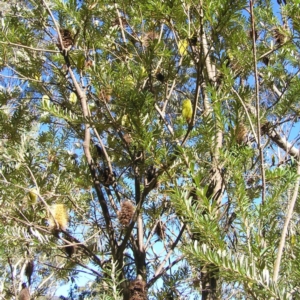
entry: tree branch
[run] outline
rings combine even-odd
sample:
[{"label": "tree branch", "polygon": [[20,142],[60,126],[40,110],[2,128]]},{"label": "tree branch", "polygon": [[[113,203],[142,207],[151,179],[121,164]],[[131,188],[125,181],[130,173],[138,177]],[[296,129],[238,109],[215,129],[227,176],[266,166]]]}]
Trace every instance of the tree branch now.
[{"label": "tree branch", "polygon": [[288,206],[287,211],[286,217],[283,229],[281,235],[280,243],[278,248],[277,257],[274,266],[273,281],[276,283],[278,280],[279,273],[281,260],[285,243],[288,227],[293,214],[294,208],[298,195],[299,186],[300,166],[299,158],[298,157],[297,176],[298,174],[297,182],[296,182],[293,195]]},{"label": "tree branch", "polygon": [[250,0],[250,14],[251,18],[252,34],[253,59],[253,63],[255,82],[255,98],[256,110],[257,132],[257,142],[261,164],[260,163],[261,168],[262,186],[262,203],[263,205],[265,201],[266,191],[266,187],[265,172],[264,163],[263,146],[261,143],[261,136],[260,115],[260,108],[259,87],[258,72],[257,67],[257,63],[256,42],[256,36],[254,14],[253,10],[253,6],[254,4],[252,0]]},{"label": "tree branch", "polygon": [[266,133],[273,142],[277,144],[280,148],[287,152],[288,154],[297,159],[299,158],[299,150],[286,140],[285,138],[278,134],[275,128],[270,128]]}]

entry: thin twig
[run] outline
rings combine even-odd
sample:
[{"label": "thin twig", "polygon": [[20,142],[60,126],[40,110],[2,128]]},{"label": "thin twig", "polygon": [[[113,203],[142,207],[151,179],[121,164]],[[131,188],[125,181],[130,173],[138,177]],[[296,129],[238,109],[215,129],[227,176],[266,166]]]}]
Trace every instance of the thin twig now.
[{"label": "thin twig", "polygon": [[34,51],[41,52],[58,53],[60,53],[60,51],[56,50],[45,49],[39,48],[35,48],[27,46],[20,44],[13,43],[9,41],[8,42],[4,42],[0,41],[0,44],[2,44],[10,46],[14,46],[27,49]]},{"label": "thin twig", "polygon": [[114,5],[117,13],[118,18],[119,26],[120,27],[123,40],[124,43],[126,43],[126,39],[123,26],[122,18],[118,8],[118,5],[115,1]]},{"label": "thin twig", "polygon": [[173,251],[176,247],[181,238],[182,235],[186,227],[186,224],[184,224],[181,229],[176,239],[172,245],[171,248],[162,262],[156,270],[155,273],[155,277],[159,275],[161,273],[164,266],[167,261],[173,252]]},{"label": "thin twig", "polygon": [[160,271],[160,273],[156,274],[153,278],[148,281],[147,286],[149,288],[165,273],[175,265],[183,260],[184,256],[181,256],[179,257],[167,266],[167,267]]},{"label": "thin twig", "polygon": [[52,12],[47,4],[45,0],[42,0],[42,1],[46,8],[49,14],[53,21],[55,28],[57,32],[60,45],[61,45],[62,50],[63,54],[65,49],[63,42],[62,37],[60,33],[58,25],[52,13]]},{"label": "thin twig", "polygon": [[260,108],[259,87],[259,77],[257,67],[257,60],[256,45],[255,28],[255,24],[253,6],[254,5],[252,0],[250,0],[250,13],[251,17],[252,35],[253,57],[253,63],[255,82],[255,90],[256,110],[257,132],[257,142],[261,164],[262,189],[262,203],[263,205],[265,201],[266,191],[266,186],[265,173],[264,162],[263,147],[261,143],[261,135],[260,114]]}]

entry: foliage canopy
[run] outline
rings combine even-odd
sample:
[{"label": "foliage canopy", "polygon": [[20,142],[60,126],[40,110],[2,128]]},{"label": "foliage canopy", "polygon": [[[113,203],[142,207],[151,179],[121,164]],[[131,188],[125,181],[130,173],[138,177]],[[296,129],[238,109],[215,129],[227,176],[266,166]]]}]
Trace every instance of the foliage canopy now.
[{"label": "foliage canopy", "polygon": [[299,1],[175,0],[129,1],[51,0],[2,2],[0,41],[0,233],[0,299],[18,299],[23,281],[28,284],[32,299],[48,299],[60,294],[56,288],[67,282],[69,299],[209,299],[299,299],[300,258],[298,185],[300,169],[299,158],[300,67],[299,60],[300,34]]}]

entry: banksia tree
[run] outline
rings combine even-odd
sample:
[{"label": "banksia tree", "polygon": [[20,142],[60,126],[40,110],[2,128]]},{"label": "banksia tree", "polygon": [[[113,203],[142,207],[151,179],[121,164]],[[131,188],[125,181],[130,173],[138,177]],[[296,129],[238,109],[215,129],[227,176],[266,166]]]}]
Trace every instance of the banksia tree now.
[{"label": "banksia tree", "polygon": [[[298,181],[300,92],[299,65],[299,3],[295,1],[250,1],[202,0],[144,1],[12,0],[4,2],[1,8],[0,49],[0,207],[0,298],[17,300],[27,258],[34,253],[35,268],[30,290],[32,298],[60,296],[54,287],[66,283],[69,289],[63,296],[79,299],[117,298],[180,299],[286,299],[294,299],[299,293],[300,261]],[[89,279],[85,287],[82,281],[81,276]],[[31,186],[37,191],[30,196]]]}]

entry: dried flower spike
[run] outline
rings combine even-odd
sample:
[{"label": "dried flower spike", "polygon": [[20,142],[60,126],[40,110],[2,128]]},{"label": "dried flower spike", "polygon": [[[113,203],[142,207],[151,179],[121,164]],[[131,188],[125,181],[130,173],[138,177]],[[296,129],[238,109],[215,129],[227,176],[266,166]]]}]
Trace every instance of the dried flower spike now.
[{"label": "dried flower spike", "polygon": [[[74,39],[72,34],[70,30],[66,29],[60,29],[60,33],[62,40],[63,46],[66,51],[69,51],[72,47],[74,44]],[[57,45],[60,50],[62,50],[62,48],[59,40]]]},{"label": "dried flower spike", "polygon": [[30,300],[30,293],[28,288],[27,287],[26,283],[22,283],[22,290],[20,292],[19,296],[19,300]]},{"label": "dried flower spike", "polygon": [[155,232],[159,237],[162,240],[164,240],[165,236],[166,227],[160,220],[157,224],[156,229],[155,227]]},{"label": "dried flower spike", "polygon": [[248,133],[247,128],[243,123],[239,123],[236,128],[235,133],[237,143],[240,145],[243,143],[244,143],[247,133]]},{"label": "dried flower spike", "polygon": [[34,269],[34,262],[35,261],[31,260],[26,264],[25,270],[25,274],[28,279],[28,283],[30,287],[31,284],[31,279]]},{"label": "dried flower spike", "polygon": [[144,280],[140,279],[136,279],[132,281],[131,280],[129,287],[130,295],[130,299],[133,300],[146,300],[147,298],[146,283]]},{"label": "dried flower spike", "polygon": [[284,44],[287,40],[287,38],[286,34],[284,34],[283,30],[278,28],[275,28],[273,31],[273,36],[275,40],[276,43],[280,45]]},{"label": "dried flower spike", "polygon": [[120,223],[124,226],[128,226],[130,223],[134,214],[135,210],[135,208],[131,201],[127,200],[121,203],[121,209],[122,210],[118,211],[118,218]]}]

